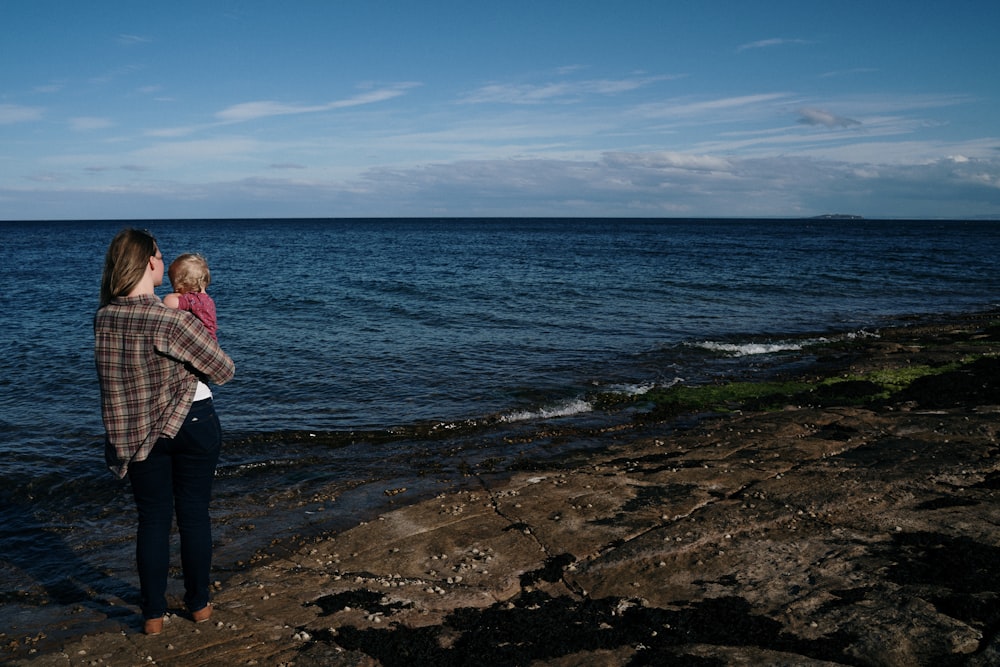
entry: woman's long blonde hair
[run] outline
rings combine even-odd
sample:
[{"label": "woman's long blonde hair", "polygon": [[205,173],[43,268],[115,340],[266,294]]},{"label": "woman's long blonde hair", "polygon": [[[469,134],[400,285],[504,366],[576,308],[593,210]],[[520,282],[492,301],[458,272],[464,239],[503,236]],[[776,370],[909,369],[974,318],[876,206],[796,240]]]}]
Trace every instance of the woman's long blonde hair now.
[{"label": "woman's long blonde hair", "polygon": [[128,294],[142,279],[149,259],[157,254],[157,245],[154,237],[149,231],[127,228],[122,230],[114,237],[106,253],[100,293],[100,308],[108,305],[114,298]]}]

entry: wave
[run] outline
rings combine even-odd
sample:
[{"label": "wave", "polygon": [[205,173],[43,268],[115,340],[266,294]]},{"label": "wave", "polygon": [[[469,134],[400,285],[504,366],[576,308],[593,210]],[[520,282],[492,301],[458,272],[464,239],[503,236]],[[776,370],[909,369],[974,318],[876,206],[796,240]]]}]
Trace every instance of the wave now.
[{"label": "wave", "polygon": [[694,347],[720,353],[730,357],[741,357],[795,351],[800,351],[810,346],[831,342],[829,338],[816,338],[796,341],[783,341],[768,343],[756,342],[734,343],[727,343],[711,341],[706,341],[690,344]]},{"label": "wave", "polygon": [[615,401],[609,401],[609,397],[620,397],[629,398],[643,395],[657,388],[663,388],[672,386],[684,381],[680,378],[675,378],[669,382],[665,383],[648,382],[610,385],[607,390],[596,392],[586,397],[579,397],[532,409],[524,409],[511,411],[503,414],[499,417],[499,421],[503,423],[528,422],[541,419],[548,419],[578,416],[598,410],[599,406],[615,403]]},{"label": "wave", "polygon": [[587,413],[594,410],[594,404],[587,400],[576,398],[561,403],[532,410],[519,410],[506,413],[500,417],[500,421],[508,423],[573,416]]},{"label": "wave", "polygon": [[879,334],[862,329],[856,332],[853,332],[846,334],[846,338],[850,340],[866,338],[880,338]]},{"label": "wave", "polygon": [[880,334],[864,329],[854,331],[831,337],[824,336],[795,340],[780,340],[776,342],[751,342],[732,343],[713,341],[705,341],[687,344],[692,347],[719,353],[729,357],[740,357],[800,351],[812,346],[826,344],[840,340],[854,340],[868,338],[878,338]]}]

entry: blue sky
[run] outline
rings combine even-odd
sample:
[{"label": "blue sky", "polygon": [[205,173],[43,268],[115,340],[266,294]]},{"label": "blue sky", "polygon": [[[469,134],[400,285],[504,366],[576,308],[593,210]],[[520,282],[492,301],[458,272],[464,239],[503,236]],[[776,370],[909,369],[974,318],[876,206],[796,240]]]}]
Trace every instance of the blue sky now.
[{"label": "blue sky", "polygon": [[1000,1],[787,2],[628,0],[429,1],[345,0],[163,2],[50,0],[0,0],[0,220],[261,217],[484,216],[792,217],[836,213],[895,218],[1000,218]]}]

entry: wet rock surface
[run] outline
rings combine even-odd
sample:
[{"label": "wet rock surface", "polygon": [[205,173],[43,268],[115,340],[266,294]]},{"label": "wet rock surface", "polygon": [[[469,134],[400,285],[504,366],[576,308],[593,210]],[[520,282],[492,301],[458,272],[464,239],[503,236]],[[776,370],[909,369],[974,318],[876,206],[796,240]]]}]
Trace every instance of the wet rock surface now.
[{"label": "wet rock surface", "polygon": [[806,393],[782,408],[692,419],[607,432],[608,447],[494,479],[483,477],[479,487],[405,506],[346,531],[304,543],[292,554],[268,559],[219,583],[212,622],[196,625],[182,615],[171,616],[159,637],[142,636],[138,616],[109,619],[109,630],[28,653],[24,642],[3,654],[12,664],[37,665],[521,665],[1000,665],[1000,445],[1000,337],[994,319],[988,314],[945,323],[890,330],[830,353],[811,370],[812,376],[861,375],[876,370],[949,365],[946,372],[923,377],[887,398],[875,398],[863,381],[832,394]]}]

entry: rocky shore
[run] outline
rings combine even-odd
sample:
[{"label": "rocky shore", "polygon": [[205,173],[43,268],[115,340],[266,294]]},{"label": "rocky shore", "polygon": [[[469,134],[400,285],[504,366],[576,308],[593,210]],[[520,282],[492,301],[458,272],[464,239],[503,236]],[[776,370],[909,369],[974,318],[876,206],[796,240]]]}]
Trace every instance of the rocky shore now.
[{"label": "rocky shore", "polygon": [[16,665],[297,665],[419,666],[424,665],[1000,665],[1000,313],[984,313],[880,331],[876,336],[832,347],[795,379],[811,387],[699,415],[664,414],[639,426],[605,432],[608,445],[482,482],[480,487],[406,505],[352,529],[304,542],[293,553],[267,558],[218,582],[212,622],[196,625],[182,613],[170,616],[161,636],[145,637],[134,606],[105,633],[70,637],[53,647],[54,628],[9,642],[0,659]]}]

